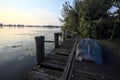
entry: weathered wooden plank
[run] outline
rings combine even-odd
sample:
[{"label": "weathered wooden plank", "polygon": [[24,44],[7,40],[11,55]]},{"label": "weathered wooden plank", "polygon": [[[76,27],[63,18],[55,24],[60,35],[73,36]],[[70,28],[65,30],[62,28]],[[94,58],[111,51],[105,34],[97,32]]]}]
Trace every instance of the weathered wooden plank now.
[{"label": "weathered wooden plank", "polygon": [[44,62],[41,62],[40,66],[45,68],[58,70],[61,71],[63,71],[64,68],[66,63],[67,63],[67,61],[68,57],[66,56],[58,55],[54,54],[51,54],[47,55],[43,61]]},{"label": "weathered wooden plank", "polygon": [[59,42],[58,44],[59,40],[59,33],[54,33],[54,37],[55,45],[55,49],[59,47]]},{"label": "weathered wooden plank", "polygon": [[45,40],[44,42],[48,42],[53,43],[57,42],[58,43],[63,43],[60,41],[49,41]]},{"label": "weathered wooden plank", "polygon": [[73,60],[75,53],[77,42],[77,38],[76,40],[72,50],[66,65],[62,74],[61,78],[58,80],[68,80],[70,71],[71,69],[72,63],[73,65]]},{"label": "weathered wooden plank", "polygon": [[63,71],[65,64],[66,63],[62,62],[53,60],[46,59],[48,60],[44,60],[40,65],[40,66],[45,68],[52,69],[56,70]]},{"label": "weathered wooden plank", "polygon": [[48,54],[45,58],[49,59],[56,60],[63,62],[67,62],[67,60],[69,57],[70,56],[59,55],[54,53],[52,54]]},{"label": "weathered wooden plank", "polygon": [[66,55],[64,56],[69,56],[69,55],[71,51],[70,49],[58,48],[59,49],[55,50],[55,54]]},{"label": "weathered wooden plank", "polygon": [[39,68],[41,69],[36,69],[35,71],[35,69],[27,73],[29,74],[25,75],[25,79],[30,80],[58,80],[61,74],[61,72],[59,71],[49,69],[43,68]]}]

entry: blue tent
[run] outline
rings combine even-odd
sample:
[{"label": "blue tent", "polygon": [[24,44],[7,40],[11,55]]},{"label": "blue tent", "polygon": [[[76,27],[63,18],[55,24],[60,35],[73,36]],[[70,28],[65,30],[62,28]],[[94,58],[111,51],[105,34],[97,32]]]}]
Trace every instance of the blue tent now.
[{"label": "blue tent", "polygon": [[82,40],[78,43],[76,53],[76,58],[77,60],[82,59],[86,60],[93,61],[97,64],[102,64],[103,63],[102,56],[102,49],[99,43],[95,40],[88,38]]}]

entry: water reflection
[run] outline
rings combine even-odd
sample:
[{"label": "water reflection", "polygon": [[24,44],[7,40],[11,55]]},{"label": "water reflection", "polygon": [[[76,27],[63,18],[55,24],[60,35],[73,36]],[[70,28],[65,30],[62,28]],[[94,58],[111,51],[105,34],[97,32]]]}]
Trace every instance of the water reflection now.
[{"label": "water reflection", "polygon": [[[4,28],[0,28],[0,80],[25,80],[20,77],[23,77],[24,75],[28,70],[32,68],[35,63],[35,44],[34,37],[37,36],[45,36],[45,39],[49,40],[53,40],[54,38],[54,32],[60,32],[60,29],[56,28],[52,28],[52,29],[47,28],[31,27],[2,27]],[[48,44],[45,43],[45,50],[47,54],[51,49],[55,48],[54,47],[53,44],[50,43]]]},{"label": "water reflection", "polygon": [[[2,27],[4,28],[0,28],[0,64],[5,63],[3,62],[11,60],[17,57],[19,61],[20,60],[24,58],[22,57],[29,55],[34,56],[35,50],[35,44],[34,37],[37,36],[46,36],[44,37],[48,40],[53,40],[54,36],[53,37],[54,32],[58,32],[61,30],[57,28],[48,29],[50,28],[36,27]],[[45,49],[46,47],[46,51],[49,51],[49,49],[53,49],[55,47],[50,45],[53,45],[51,44],[44,44],[46,45]]]}]

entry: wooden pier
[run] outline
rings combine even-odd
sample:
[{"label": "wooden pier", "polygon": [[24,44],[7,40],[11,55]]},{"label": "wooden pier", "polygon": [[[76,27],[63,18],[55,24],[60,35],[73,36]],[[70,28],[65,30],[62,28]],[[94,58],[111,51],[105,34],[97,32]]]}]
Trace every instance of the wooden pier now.
[{"label": "wooden pier", "polygon": [[[79,61],[75,60],[76,47],[78,42],[78,39],[76,38],[68,38],[66,39],[62,42],[59,41],[58,33],[56,33],[54,34],[55,38],[55,41],[45,41],[44,36],[37,37],[35,38],[36,42],[36,59],[37,65],[30,71],[25,75],[25,79],[28,80],[120,80],[119,73],[120,75],[120,71],[114,71],[114,68],[116,67],[111,66],[104,64],[106,65],[98,65],[92,62],[86,61]],[[55,44],[55,50],[49,54],[45,56],[44,47],[44,42],[54,42]],[[59,44],[60,42],[60,46]],[[113,69],[113,71],[111,70]]]}]

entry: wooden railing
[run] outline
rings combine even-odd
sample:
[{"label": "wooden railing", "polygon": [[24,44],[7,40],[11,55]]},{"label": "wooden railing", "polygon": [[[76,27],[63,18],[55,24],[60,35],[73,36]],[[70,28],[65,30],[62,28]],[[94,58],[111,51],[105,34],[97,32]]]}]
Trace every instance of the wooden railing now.
[{"label": "wooden railing", "polygon": [[[35,36],[36,46],[36,59],[37,65],[41,65],[40,64],[43,60],[45,55],[44,46],[44,42],[54,42],[55,44],[55,48],[58,48],[59,44],[59,42],[60,42],[58,38],[59,38],[58,35],[59,37],[59,33],[55,33],[54,36],[55,41],[45,41],[45,40],[44,36],[36,37]],[[77,37],[74,44],[74,45],[70,54],[67,62],[63,72],[62,73],[62,74],[59,80],[69,80],[69,79],[71,75],[72,68],[75,57],[74,59],[75,56],[77,43],[78,42]]]},{"label": "wooden railing", "polygon": [[62,37],[62,41],[66,40],[68,38],[77,36],[76,32],[75,32],[68,30],[62,30],[62,34],[61,32]]},{"label": "wooden railing", "polygon": [[69,79],[71,76],[72,69],[74,60],[75,60],[76,47],[78,42],[77,38],[74,44],[73,48],[69,56],[67,63],[61,76],[59,80],[69,80]]},{"label": "wooden railing", "polygon": [[40,63],[44,60],[45,54],[45,44],[43,43],[47,42],[54,43],[54,45],[55,49],[59,47],[59,42],[60,44],[59,37],[61,33],[54,33],[54,41],[45,41],[45,37],[43,36],[39,36],[35,37],[36,49],[36,64],[39,65],[40,65]]}]

